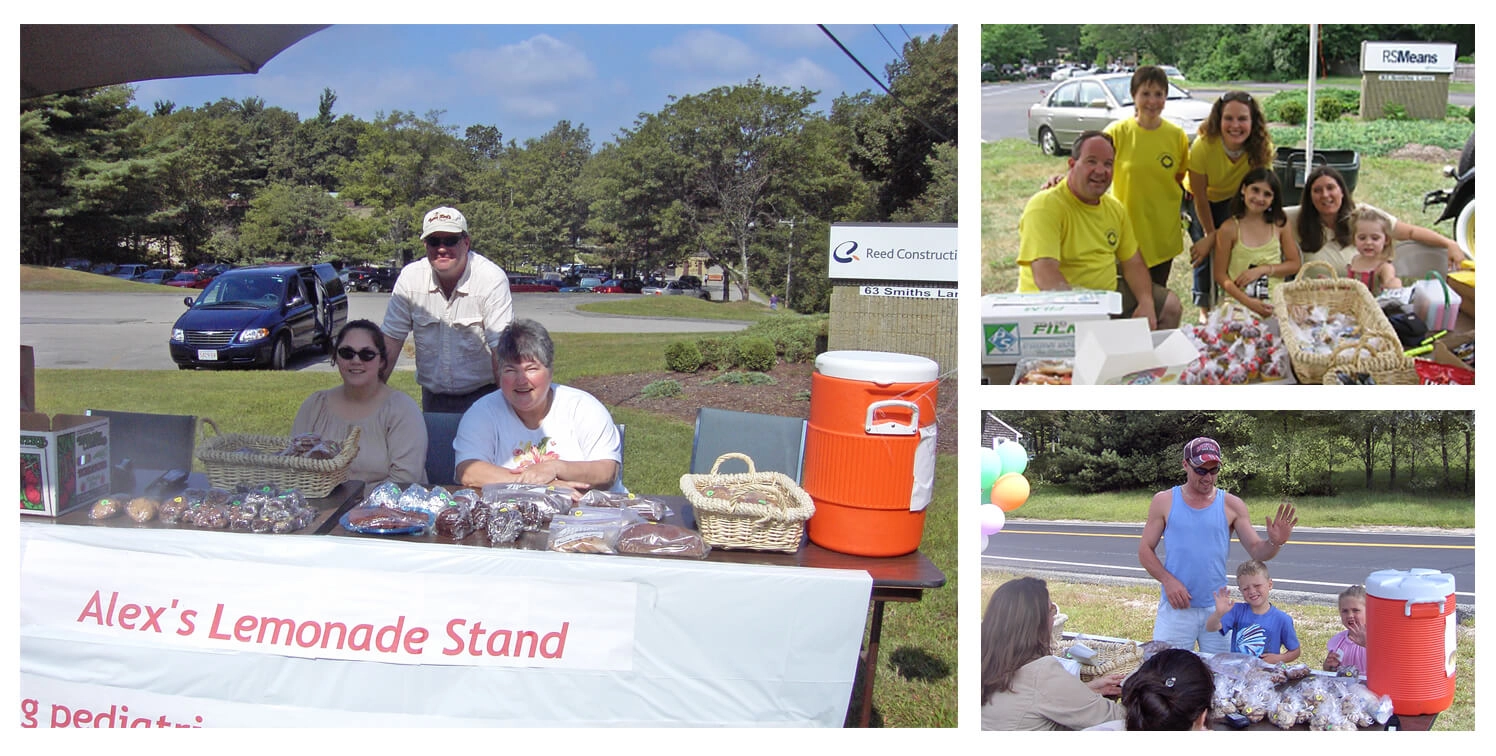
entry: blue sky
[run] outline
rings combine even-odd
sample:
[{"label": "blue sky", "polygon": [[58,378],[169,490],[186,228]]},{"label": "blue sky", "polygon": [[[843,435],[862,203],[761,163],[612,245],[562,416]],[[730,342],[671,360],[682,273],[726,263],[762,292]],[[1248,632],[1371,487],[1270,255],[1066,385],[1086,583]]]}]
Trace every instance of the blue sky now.
[{"label": "blue sky", "polygon": [[[338,95],[334,112],[372,121],[380,112],[409,111],[424,118],[432,110],[444,110],[440,121],[461,131],[471,124],[497,125],[506,142],[540,136],[562,119],[587,127],[595,146],[612,140],[642,112],[658,112],[672,95],[686,95],[743,82],[756,75],[769,85],[809,88],[820,93],[817,108],[828,109],[839,94],[881,89],[814,24],[745,26],[659,25],[582,26],[578,25],[331,26],[286,49],[255,75],[205,77],[137,82],[136,104],[148,111],[157,99],[195,108],[225,97],[237,100],[253,96],[307,118],[316,116],[320,94],[328,86]],[[944,31],[941,25],[827,25],[831,32],[886,85],[886,69],[911,36],[923,39]]]}]

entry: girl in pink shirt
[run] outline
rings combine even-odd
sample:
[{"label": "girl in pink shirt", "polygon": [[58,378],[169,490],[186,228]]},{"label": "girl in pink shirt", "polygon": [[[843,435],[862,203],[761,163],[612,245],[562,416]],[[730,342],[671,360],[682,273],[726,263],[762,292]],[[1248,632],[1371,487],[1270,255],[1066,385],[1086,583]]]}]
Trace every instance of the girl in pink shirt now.
[{"label": "girl in pink shirt", "polygon": [[1363,585],[1353,585],[1339,595],[1339,608],[1342,624],[1347,628],[1327,641],[1327,657],[1322,667],[1327,671],[1337,671],[1348,676],[1352,675],[1365,676],[1367,655],[1365,627],[1366,593]]}]

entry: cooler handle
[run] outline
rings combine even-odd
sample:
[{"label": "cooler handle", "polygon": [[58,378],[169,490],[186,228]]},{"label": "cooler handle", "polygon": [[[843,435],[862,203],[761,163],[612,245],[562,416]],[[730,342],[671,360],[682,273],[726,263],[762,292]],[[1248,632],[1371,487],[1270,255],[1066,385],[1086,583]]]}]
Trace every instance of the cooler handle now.
[{"label": "cooler handle", "polygon": [[1427,608],[1431,608],[1431,611],[1420,611],[1420,619],[1442,616],[1444,612],[1444,606],[1448,601],[1447,597],[1436,599],[1423,599],[1425,600],[1411,599],[1406,601],[1404,611],[1405,617],[1413,617],[1414,607],[1420,605]]},{"label": "cooler handle", "polygon": [[[900,400],[885,400],[872,403],[868,406],[865,423],[865,432],[871,435],[913,435],[918,433],[919,423],[919,407],[916,403]],[[902,425],[892,420],[879,424],[874,424],[874,416],[876,411],[886,407],[900,407],[908,409],[912,414],[908,425]]]}]

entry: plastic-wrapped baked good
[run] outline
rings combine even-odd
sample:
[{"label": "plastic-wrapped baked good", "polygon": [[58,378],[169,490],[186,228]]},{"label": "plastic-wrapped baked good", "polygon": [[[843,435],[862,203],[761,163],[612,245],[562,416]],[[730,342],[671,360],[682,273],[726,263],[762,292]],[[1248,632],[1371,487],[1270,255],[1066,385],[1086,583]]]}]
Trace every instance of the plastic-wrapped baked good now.
[{"label": "plastic-wrapped baked good", "polygon": [[110,519],[119,515],[124,509],[131,496],[127,494],[112,494],[101,498],[90,508],[89,518],[93,520],[101,520]]},{"label": "plastic-wrapped baked good", "polygon": [[582,495],[577,502],[578,505],[604,508],[613,507],[630,509],[646,520],[657,522],[665,518],[670,511],[663,501],[657,498],[636,495],[631,493],[621,493],[594,490]]},{"label": "plastic-wrapped baked good", "polygon": [[629,510],[588,507],[576,507],[563,514],[555,515],[550,522],[548,547],[552,550],[581,553],[616,553],[616,545],[623,526],[640,522],[640,518]]},{"label": "plastic-wrapped baked good", "polygon": [[513,543],[525,529],[521,514],[516,508],[494,503],[481,503],[474,511],[482,510],[484,513],[485,529],[491,544],[495,545]]},{"label": "plastic-wrapped baked good", "polygon": [[177,496],[163,502],[158,510],[157,517],[163,524],[175,526],[180,522],[184,513],[190,509],[183,497]]},{"label": "plastic-wrapped baked good", "polygon": [[616,550],[620,553],[676,556],[698,558],[704,558],[710,552],[710,546],[705,543],[697,531],[670,524],[654,522],[643,522],[624,527],[619,536]]},{"label": "plastic-wrapped baked good", "polygon": [[205,504],[204,506],[194,509],[192,525],[201,529],[226,529],[229,525],[229,517],[226,507]]},{"label": "plastic-wrapped baked good", "polygon": [[572,488],[515,483],[497,483],[484,485],[479,493],[482,501],[493,503],[513,503],[523,500],[532,500],[547,510],[548,514],[553,515],[572,506],[574,499]]},{"label": "plastic-wrapped baked good", "polygon": [[391,481],[387,481],[376,486],[365,495],[364,505],[376,507],[395,507],[403,492],[399,484]]},{"label": "plastic-wrapped baked good", "polygon": [[210,488],[205,493],[200,504],[194,504],[190,498],[188,502],[189,508],[206,504],[227,505],[235,493],[219,488]]},{"label": "plastic-wrapped baked good", "polygon": [[279,452],[279,456],[294,456],[312,459],[331,459],[341,452],[341,444],[335,441],[323,439],[319,434],[309,433],[292,437],[288,447]]},{"label": "plastic-wrapped baked good", "polygon": [[434,528],[436,535],[457,540],[464,538],[472,532],[472,526],[469,514],[469,507],[465,504],[455,504],[447,507],[436,515]]},{"label": "plastic-wrapped baked good", "polygon": [[428,527],[430,523],[429,516],[422,512],[413,512],[389,507],[379,506],[375,507],[361,506],[350,511],[347,516],[349,525],[356,530],[370,531],[393,530],[415,527]]},{"label": "plastic-wrapped baked good", "polygon": [[146,497],[138,497],[131,500],[126,508],[126,512],[130,519],[138,523],[144,523],[149,522],[157,517],[160,504],[157,500]]},{"label": "plastic-wrapped baked good", "polygon": [[239,531],[251,531],[254,523],[257,518],[256,514],[251,508],[243,506],[228,507],[229,519],[229,529]]}]

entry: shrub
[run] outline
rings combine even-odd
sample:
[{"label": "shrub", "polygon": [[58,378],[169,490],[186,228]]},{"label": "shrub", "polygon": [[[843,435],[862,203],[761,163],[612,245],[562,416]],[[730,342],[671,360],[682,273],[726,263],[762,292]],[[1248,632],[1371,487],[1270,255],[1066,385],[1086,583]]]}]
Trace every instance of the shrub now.
[{"label": "shrub", "polygon": [[665,379],[652,382],[644,387],[641,393],[645,398],[667,398],[679,396],[683,393],[683,388],[678,381],[671,379]]},{"label": "shrub", "polygon": [[793,401],[803,401],[808,402],[811,398],[811,390],[800,390],[795,393],[793,397]]},{"label": "shrub", "polygon": [[696,341],[701,357],[703,366],[708,366],[720,370],[732,367],[736,358],[736,351],[730,338],[710,337],[703,337]]},{"label": "shrub", "polygon": [[772,369],[776,361],[776,351],[774,345],[769,339],[761,337],[740,337],[736,343],[738,354],[737,364],[749,370],[760,371],[766,371]]},{"label": "shrub", "polygon": [[1291,125],[1298,125],[1304,123],[1306,112],[1306,106],[1303,102],[1290,101],[1282,104],[1278,110],[1280,120]]},{"label": "shrub", "polygon": [[694,373],[700,369],[703,361],[701,353],[695,343],[688,341],[672,342],[666,346],[664,354],[667,368],[675,372]]},{"label": "shrub", "polygon": [[777,385],[777,380],[772,377],[761,372],[749,372],[731,371],[704,382],[708,384],[717,384],[721,383],[739,385]]},{"label": "shrub", "polygon": [[1332,122],[1337,120],[1345,113],[1345,107],[1343,103],[1336,99],[1325,99],[1317,101],[1316,107],[1317,116],[1320,121]]},{"label": "shrub", "polygon": [[1400,103],[1392,102],[1386,102],[1383,107],[1383,115],[1387,120],[1400,121],[1408,120],[1408,115],[1406,107]]},{"label": "shrub", "polygon": [[815,357],[817,340],[825,331],[828,315],[781,314],[760,320],[740,333],[740,337],[761,337],[769,340],[774,346],[776,354],[783,356],[787,362],[807,362]]}]

